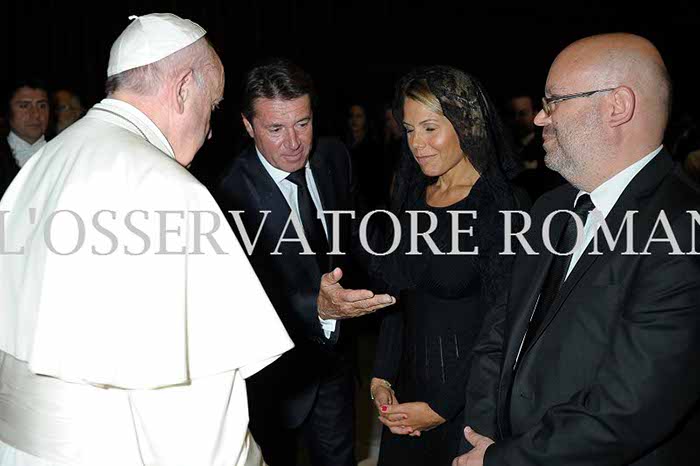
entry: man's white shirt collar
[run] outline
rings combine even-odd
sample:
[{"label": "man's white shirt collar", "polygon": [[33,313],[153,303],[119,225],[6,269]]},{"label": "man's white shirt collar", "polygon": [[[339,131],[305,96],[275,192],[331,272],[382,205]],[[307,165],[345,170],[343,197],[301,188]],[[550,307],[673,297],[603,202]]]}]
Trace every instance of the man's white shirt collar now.
[{"label": "man's white shirt collar", "polygon": [[[590,197],[596,209],[601,213],[603,218],[607,217],[624,190],[638,173],[662,150],[663,145],[661,145],[650,153],[633,164],[624,169],[611,178],[606,181],[591,192]],[[575,201],[581,196],[586,193],[580,190]]]},{"label": "man's white shirt collar", "polygon": [[[267,160],[256,146],[255,148],[258,157],[266,170],[277,184],[286,179],[290,173],[280,169],[274,166]],[[305,168],[308,169],[309,165],[308,159],[305,164]]]},{"label": "man's white shirt collar", "polygon": [[37,152],[47,143],[47,142],[43,134],[37,141],[32,144],[29,143],[18,136],[12,131],[10,131],[7,137],[7,141],[12,151],[14,158],[20,168]]}]

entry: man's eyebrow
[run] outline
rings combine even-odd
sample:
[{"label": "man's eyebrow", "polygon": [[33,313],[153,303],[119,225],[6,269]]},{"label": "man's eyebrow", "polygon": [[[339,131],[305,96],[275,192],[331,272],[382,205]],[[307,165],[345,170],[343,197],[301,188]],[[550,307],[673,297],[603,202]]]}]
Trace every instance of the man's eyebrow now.
[{"label": "man's eyebrow", "polygon": [[555,86],[546,87],[545,90],[545,96],[548,95],[551,97],[554,96],[559,96],[567,93],[567,91],[565,87],[558,86],[554,85]]}]

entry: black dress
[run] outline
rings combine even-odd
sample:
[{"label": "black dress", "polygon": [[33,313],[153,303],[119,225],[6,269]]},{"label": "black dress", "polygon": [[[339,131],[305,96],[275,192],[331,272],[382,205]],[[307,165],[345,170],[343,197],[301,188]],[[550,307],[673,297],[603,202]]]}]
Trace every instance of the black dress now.
[{"label": "black dress", "polygon": [[[379,466],[406,465],[449,466],[457,455],[464,425],[463,410],[471,353],[485,315],[498,297],[503,295],[502,287],[510,258],[498,255],[497,238],[502,236],[497,205],[481,177],[467,197],[450,206],[438,208],[427,205],[423,194],[410,210],[431,211],[438,219],[437,228],[431,236],[439,250],[446,253],[453,251],[452,236],[453,211],[476,211],[476,219],[467,214],[460,214],[458,224],[461,231],[473,226],[473,237],[465,233],[459,235],[459,251],[466,252],[478,247],[479,255],[436,254],[420,239],[417,246],[422,255],[405,255],[410,249],[408,218],[402,219],[403,241],[400,249],[391,255],[375,259],[372,264],[372,274],[383,281],[389,291],[398,293],[400,306],[384,316],[379,337],[374,375],[392,382],[399,403],[422,401],[428,403],[433,410],[447,420],[444,424],[415,437],[392,434],[388,428],[383,428]],[[419,231],[426,231],[429,225],[428,214],[419,214]]]}]

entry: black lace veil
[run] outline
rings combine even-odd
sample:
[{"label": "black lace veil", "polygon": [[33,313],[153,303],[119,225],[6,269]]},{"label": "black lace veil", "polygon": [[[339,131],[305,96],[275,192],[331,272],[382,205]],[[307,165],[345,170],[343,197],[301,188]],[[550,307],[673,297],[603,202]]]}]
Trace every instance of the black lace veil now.
[{"label": "black lace veil", "polygon": [[[518,175],[520,168],[510,138],[492,102],[481,85],[475,78],[460,70],[447,66],[432,66],[414,70],[402,78],[397,85],[393,108],[394,115],[399,125],[403,120],[403,108],[407,89],[417,81],[424,83],[439,102],[443,113],[453,126],[458,136],[461,148],[471,163],[486,183],[496,199],[512,198],[513,194],[507,181]],[[404,133],[401,155],[396,173],[392,203],[393,210],[402,211],[424,192],[425,187],[433,181],[423,174],[411,153]]]}]

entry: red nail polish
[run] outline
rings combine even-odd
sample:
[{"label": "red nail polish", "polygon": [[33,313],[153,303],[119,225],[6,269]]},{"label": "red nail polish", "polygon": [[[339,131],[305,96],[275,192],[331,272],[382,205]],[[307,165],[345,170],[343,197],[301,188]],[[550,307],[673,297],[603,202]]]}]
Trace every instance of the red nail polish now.
[{"label": "red nail polish", "polygon": [[381,406],[381,410],[382,412],[386,412],[388,408],[386,407],[388,406]]}]

